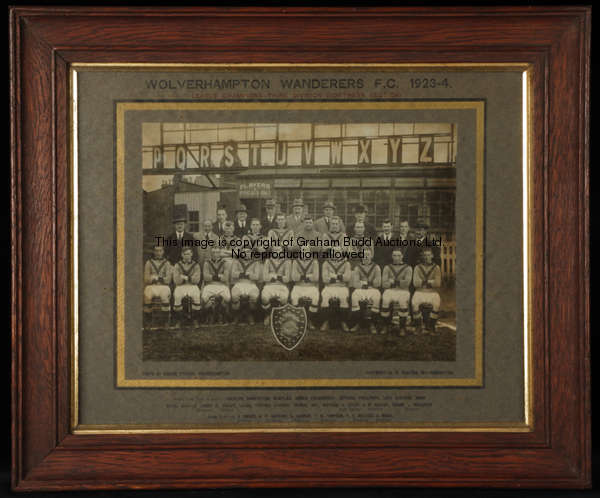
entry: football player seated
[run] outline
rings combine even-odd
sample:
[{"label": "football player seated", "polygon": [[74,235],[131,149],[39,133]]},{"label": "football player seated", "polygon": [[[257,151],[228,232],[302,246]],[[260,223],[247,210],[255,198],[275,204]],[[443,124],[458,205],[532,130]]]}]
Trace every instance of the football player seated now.
[{"label": "football player seated", "polygon": [[422,252],[422,263],[416,265],[413,272],[413,284],[415,291],[412,297],[412,307],[414,324],[417,331],[421,330],[423,324],[425,327],[425,334],[428,330],[434,333],[440,306],[440,297],[438,290],[441,285],[441,269],[433,260],[433,251],[426,247]]},{"label": "football player seated", "polygon": [[172,274],[175,287],[173,294],[173,309],[175,317],[175,325],[179,326],[184,318],[187,323],[192,322],[197,326],[201,307],[201,298],[199,285],[201,280],[201,269],[199,264],[192,259],[193,251],[192,247],[184,247],[181,254],[182,259],[174,265]]},{"label": "football player seated", "polygon": [[172,278],[172,267],[165,257],[164,247],[157,245],[153,249],[153,256],[145,263],[144,272],[144,281],[145,285],[144,292],[144,327],[155,326],[164,327],[168,326],[170,310],[170,303],[171,293],[170,286]]},{"label": "football player seated", "polygon": [[381,294],[379,290],[381,286],[381,270],[379,266],[372,261],[373,251],[371,247],[365,247],[362,261],[353,268],[351,279],[350,286],[354,288],[351,298],[352,310],[355,320],[355,324],[351,331],[357,330],[360,328],[367,329],[372,334],[377,334],[377,329],[375,323],[376,316],[379,314],[380,306]]},{"label": "football player seated", "polygon": [[262,266],[260,260],[251,258],[251,250],[248,248],[239,251],[244,257],[235,258],[232,262],[230,272],[230,283],[233,284],[231,291],[231,306],[234,323],[238,323],[240,319],[244,319],[250,324],[254,324],[255,320],[254,315],[256,311],[258,299],[260,294],[258,285],[261,280]]},{"label": "football player seated", "polygon": [[270,258],[265,261],[263,269],[263,280],[265,283],[261,293],[261,298],[262,306],[267,315],[264,321],[267,326],[270,321],[270,312],[273,307],[278,307],[288,302],[289,294],[288,283],[290,282],[291,260],[280,258]]},{"label": "football player seated", "polygon": [[[349,285],[351,278],[351,265],[344,257],[336,259],[326,259],[322,265],[322,280],[324,287],[321,293],[321,309],[324,315],[324,321],[321,327],[322,331],[340,328],[346,332],[350,331],[344,318],[347,314],[349,309]],[[331,220],[332,226],[335,218]]]},{"label": "football player seated", "polygon": [[317,258],[311,258],[312,251],[310,246],[302,246],[302,252],[303,258],[293,260],[291,267],[291,279],[294,284],[291,294],[291,305],[305,307],[307,312],[308,326],[309,330],[314,330],[316,314],[318,310],[320,294],[319,291],[319,266]]},{"label": "football player seated", "polygon": [[384,322],[387,322],[391,331],[398,331],[401,336],[405,336],[408,317],[410,294],[409,288],[412,281],[413,274],[412,267],[403,261],[403,251],[399,248],[395,248],[392,253],[392,263],[385,266],[382,273],[382,287],[383,289],[381,315]]},{"label": "football player seated", "polygon": [[[210,248],[210,257],[205,261],[203,270],[204,284],[201,293],[201,299],[205,314],[206,323],[225,323],[231,297],[229,286],[229,260],[222,257],[222,251],[218,248]],[[231,254],[230,248],[228,253]]]}]

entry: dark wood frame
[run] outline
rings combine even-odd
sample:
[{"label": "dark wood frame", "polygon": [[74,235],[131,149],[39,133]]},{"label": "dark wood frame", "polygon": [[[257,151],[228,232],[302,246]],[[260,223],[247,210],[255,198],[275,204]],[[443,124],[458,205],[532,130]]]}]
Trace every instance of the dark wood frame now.
[{"label": "dark wood frame", "polygon": [[[469,486],[589,487],[591,458],[589,371],[588,130],[590,8],[423,8],[301,9],[241,8],[229,9],[83,8],[13,8],[11,12],[12,222],[12,427],[12,487],[17,490],[60,490],[80,488],[167,488],[241,486]],[[530,62],[535,103],[531,202],[533,293],[533,430],[529,432],[280,433],[75,435],[70,433],[70,348],[69,175],[68,67],[73,62],[177,62],[207,63],[306,62],[310,63],[403,62]]]}]

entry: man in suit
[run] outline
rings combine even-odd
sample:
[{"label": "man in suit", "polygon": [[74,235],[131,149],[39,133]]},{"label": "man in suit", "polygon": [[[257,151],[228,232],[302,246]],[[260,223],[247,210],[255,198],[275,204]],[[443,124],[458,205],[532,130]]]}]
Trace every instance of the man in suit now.
[{"label": "man in suit", "polygon": [[354,230],[353,228],[356,222],[363,223],[365,228],[364,233],[360,235],[365,237],[376,238],[376,227],[366,222],[366,218],[368,213],[367,207],[361,204],[356,207],[354,213],[355,221],[350,225],[350,229],[348,235],[352,237],[355,236]]},{"label": "man in suit", "polygon": [[[323,211],[323,216],[319,218],[315,221],[315,228],[318,232],[325,233],[330,232],[330,226],[331,220],[335,213],[335,206],[332,202],[328,201],[324,204]],[[340,219],[339,231],[345,232],[345,226],[342,220]]]},{"label": "man in suit", "polygon": [[263,234],[267,235],[271,229],[277,228],[276,217],[277,216],[276,209],[276,202],[272,199],[267,200],[265,205],[266,211],[266,216],[261,220],[262,230]]},{"label": "man in suit", "polygon": [[385,220],[382,225],[382,232],[378,234],[376,242],[377,250],[374,258],[375,262],[381,266],[381,268],[392,263],[392,255],[393,251],[396,247],[395,242],[396,237],[392,231],[392,224],[391,220]]},{"label": "man in suit", "polygon": [[194,237],[192,233],[185,230],[187,218],[187,207],[184,205],[174,205],[174,217],[173,222],[175,231],[168,235],[166,244],[165,245],[165,254],[168,261],[173,265],[181,259],[181,251],[183,247],[194,247]]},{"label": "man in suit", "polygon": [[249,233],[250,227],[248,223],[247,217],[248,215],[246,206],[242,203],[235,212],[236,220],[234,224],[234,235],[240,238]]},{"label": "man in suit", "polygon": [[402,220],[399,225],[398,230],[398,238],[402,240],[409,240],[410,228],[408,220]]},{"label": "man in suit", "polygon": [[402,251],[403,259],[404,263],[410,265],[413,257],[412,252],[414,251],[415,247],[411,245],[411,239],[413,238],[413,234],[411,233],[409,224],[408,220],[402,220],[399,225],[398,230],[396,237],[400,241],[397,245],[395,249],[399,249]]},{"label": "man in suit", "polygon": [[286,227],[291,230],[295,233],[303,226],[304,214],[304,203],[302,199],[298,198],[293,201],[292,206],[292,214],[288,215],[286,221]]},{"label": "man in suit", "polygon": [[214,224],[214,231],[219,237],[224,235],[225,231],[224,226],[226,221],[228,221],[228,215],[225,206],[218,206],[216,214],[216,220]]}]

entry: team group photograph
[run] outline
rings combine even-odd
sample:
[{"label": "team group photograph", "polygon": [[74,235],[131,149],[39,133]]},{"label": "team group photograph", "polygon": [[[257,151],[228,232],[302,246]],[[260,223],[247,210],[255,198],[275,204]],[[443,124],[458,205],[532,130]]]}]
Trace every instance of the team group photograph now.
[{"label": "team group photograph", "polygon": [[[432,125],[424,137],[425,126],[417,136],[415,159],[427,163],[418,169],[433,175],[422,182],[426,189],[402,189],[403,176],[410,172],[406,185],[416,185],[413,164],[388,164],[370,172],[351,164],[346,168],[354,180],[337,178],[345,172],[327,170],[320,183],[305,176],[311,170],[301,163],[301,174],[288,164],[267,164],[269,140],[274,144],[274,163],[284,150],[289,160],[294,141],[282,142],[286,126],[276,125],[271,138],[256,140],[258,125],[216,124],[217,131],[211,152],[222,142],[221,167],[229,146],[233,166],[228,171],[208,168],[215,175],[191,175],[197,169],[177,169],[167,178],[152,170],[144,179],[143,335],[145,360],[203,360],[343,359],[454,360],[456,344],[454,206],[447,178],[440,179],[454,156],[447,139],[456,139],[451,127]],[[164,172],[173,141],[173,162],[183,161],[176,144],[185,143],[184,154],[194,160],[193,124],[156,125],[146,134],[145,167]],[[387,140],[389,156],[393,151],[389,143],[407,144],[408,154],[418,127],[412,126],[412,136],[389,137],[378,128],[371,140]],[[370,153],[365,159],[377,165],[373,141],[364,146],[365,125],[356,141],[356,162],[362,148]],[[311,123],[311,136],[322,132],[312,149],[329,141],[329,160],[336,142],[317,127]],[[244,162],[252,158],[254,143],[260,144],[259,156],[264,163],[245,170]],[[339,125],[342,148],[353,146],[347,127]],[[443,155],[436,143],[443,143],[447,153]],[[252,126],[255,140],[247,139]],[[438,132],[447,140],[436,142]],[[384,177],[382,169],[394,171]],[[312,165],[318,161],[313,150]],[[158,134],[160,154],[156,152]]]}]

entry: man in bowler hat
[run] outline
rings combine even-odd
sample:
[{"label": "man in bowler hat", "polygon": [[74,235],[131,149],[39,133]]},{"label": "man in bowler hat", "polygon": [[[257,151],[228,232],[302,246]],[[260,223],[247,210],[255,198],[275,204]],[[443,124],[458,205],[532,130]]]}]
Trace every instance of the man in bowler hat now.
[{"label": "man in bowler hat", "polygon": [[292,206],[292,214],[288,215],[286,220],[286,224],[287,228],[293,231],[294,233],[302,228],[304,224],[304,203],[302,199],[298,198],[293,201]]},{"label": "man in bowler hat", "polygon": [[249,233],[250,227],[247,218],[248,215],[246,206],[242,203],[238,208],[235,213],[236,219],[234,225],[234,235],[240,238]]},{"label": "man in bowler hat", "polygon": [[181,251],[184,246],[191,247],[193,248],[194,242],[194,235],[190,232],[186,231],[187,213],[187,206],[184,204],[174,205],[173,212],[173,219],[174,231],[166,237],[165,250],[165,255],[168,261],[173,265],[181,259]]},{"label": "man in bowler hat", "polygon": [[276,217],[277,216],[276,209],[276,203],[274,199],[270,199],[265,202],[266,214],[261,221],[262,233],[266,235],[272,229],[277,228]]},{"label": "man in bowler hat", "polygon": [[[330,233],[330,223],[335,214],[335,206],[333,202],[327,200],[323,207],[323,216],[319,218],[315,221],[315,228],[318,232],[325,233]],[[345,226],[343,222],[340,217],[339,232],[345,232]]]}]

